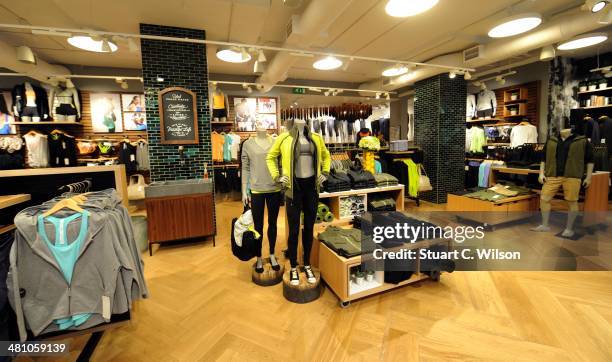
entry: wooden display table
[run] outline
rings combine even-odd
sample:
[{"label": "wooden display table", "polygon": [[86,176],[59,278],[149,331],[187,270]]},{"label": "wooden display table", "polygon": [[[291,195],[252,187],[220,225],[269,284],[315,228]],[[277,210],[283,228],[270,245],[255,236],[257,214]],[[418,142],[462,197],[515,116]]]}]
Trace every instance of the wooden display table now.
[{"label": "wooden display table", "polygon": [[[421,273],[420,264],[418,257],[416,261],[416,270],[410,278],[397,284],[389,283],[384,282],[384,271],[376,271],[373,281],[364,283],[363,285],[357,285],[350,280],[351,268],[355,268],[361,266],[361,256],[357,256],[346,258],[339,255],[323,243],[320,243],[319,254],[319,268],[323,279],[327,285],[336,295],[339,298],[341,307],[346,307],[350,305],[350,302],[386,291],[402,287],[429,278],[428,275]],[[405,249],[416,249],[427,248],[433,245],[440,244],[447,244],[449,250],[452,244],[450,240],[438,239],[410,243],[396,248],[386,250]]]},{"label": "wooden display table", "polygon": [[539,198],[537,194],[523,195],[513,197],[509,197],[495,201],[490,201],[482,200],[461,195],[448,194],[446,210],[453,212],[470,212],[460,218],[488,225],[495,226],[523,219],[529,218],[532,212],[538,211],[539,205]]},{"label": "wooden display table", "polygon": [[[608,210],[608,200],[609,188],[610,172],[600,171],[592,173],[591,185],[585,189],[583,211],[596,212],[604,212]],[[539,174],[539,170],[534,170],[521,168],[499,167],[491,167],[489,179],[489,185],[492,186],[497,183],[497,177],[496,173],[516,174],[518,175]],[[538,192],[540,190],[534,190]]]},{"label": "wooden display table", "polygon": [[[350,196],[359,195],[363,195],[365,205],[367,205],[367,195],[382,193],[386,193],[395,199],[396,207],[396,211],[404,211],[404,203],[405,199],[404,194],[405,187],[401,184],[391,186],[352,190],[337,192],[320,192],[318,201],[327,203],[334,217],[334,221],[315,224],[314,233],[313,246],[311,250],[311,264],[314,268],[318,266],[318,249],[319,245],[316,235],[330,225],[334,225],[338,226],[347,225],[353,220],[353,216],[349,217],[340,217],[340,198]],[[298,243],[298,261],[302,262],[303,251],[301,242]],[[285,219],[285,240],[287,237],[289,229],[287,216]],[[302,236],[298,236],[300,241]],[[300,226],[300,235],[302,228]]]}]

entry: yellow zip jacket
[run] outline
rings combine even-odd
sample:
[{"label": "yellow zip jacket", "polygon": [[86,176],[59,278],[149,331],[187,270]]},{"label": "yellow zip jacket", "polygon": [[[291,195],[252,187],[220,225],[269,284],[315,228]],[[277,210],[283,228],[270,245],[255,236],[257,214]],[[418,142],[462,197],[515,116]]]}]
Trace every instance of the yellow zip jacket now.
[{"label": "yellow zip jacket", "polygon": [[[293,128],[290,132],[285,132],[279,135],[270,149],[266,157],[267,166],[273,179],[276,183],[281,175],[276,161],[280,155],[281,161],[282,175],[287,177],[291,180],[285,192],[286,197],[292,198],[292,194],[294,179],[294,174],[293,170],[297,160],[294,155],[298,155],[295,151],[298,144],[298,139],[297,128]],[[326,147],[323,139],[319,134],[311,133],[306,126],[305,131],[307,136],[311,141],[314,146],[315,154],[314,156],[316,176],[328,174],[330,170],[331,160],[329,151]],[[316,181],[317,191],[319,191],[319,185]]]}]

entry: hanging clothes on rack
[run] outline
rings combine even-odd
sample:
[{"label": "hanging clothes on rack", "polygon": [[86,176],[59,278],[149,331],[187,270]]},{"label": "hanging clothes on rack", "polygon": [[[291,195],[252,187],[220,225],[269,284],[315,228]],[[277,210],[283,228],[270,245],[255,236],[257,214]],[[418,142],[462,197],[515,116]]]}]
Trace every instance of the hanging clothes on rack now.
[{"label": "hanging clothes on rack", "polygon": [[53,130],[49,136],[48,140],[49,146],[49,158],[51,167],[60,167],[77,166],[77,156],[76,158],[77,150],[75,138],[60,130]]},{"label": "hanging clothes on rack", "polygon": [[40,168],[49,167],[49,150],[48,137],[35,131],[30,131],[23,136],[24,140],[25,140],[28,158],[28,166],[34,168]]},{"label": "hanging clothes on rack", "polygon": [[128,173],[135,172],[137,169],[136,153],[137,149],[130,141],[129,139],[125,138],[119,144],[119,163],[125,165],[126,170]]},{"label": "hanging clothes on rack", "polygon": [[148,171],[150,168],[150,164],[148,148],[148,142],[143,139],[139,139],[136,143],[136,160],[138,167],[138,171]]},{"label": "hanging clothes on rack", "polygon": [[109,322],[114,314],[123,314],[131,309],[133,301],[148,296],[143,270],[144,266],[134,238],[129,216],[115,190],[110,189],[83,195],[66,194],[42,204],[25,209],[15,216],[16,231],[14,244],[11,251],[9,276],[7,280],[9,299],[17,317],[20,339],[25,342],[29,330],[34,336],[66,330],[81,330]]}]

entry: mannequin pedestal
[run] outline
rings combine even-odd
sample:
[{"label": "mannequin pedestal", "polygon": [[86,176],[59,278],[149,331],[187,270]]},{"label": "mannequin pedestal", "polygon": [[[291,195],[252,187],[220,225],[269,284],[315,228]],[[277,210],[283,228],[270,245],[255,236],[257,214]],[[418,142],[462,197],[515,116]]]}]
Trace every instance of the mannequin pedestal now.
[{"label": "mannequin pedestal", "polygon": [[260,286],[271,286],[275,285],[279,283],[283,280],[284,268],[284,263],[277,258],[278,263],[279,261],[280,269],[277,271],[273,270],[270,262],[270,258],[263,258],[263,265],[264,271],[261,273],[259,273],[255,270],[257,262],[253,263],[252,270],[252,282]]},{"label": "mannequin pedestal", "polygon": [[319,298],[321,294],[320,275],[319,269],[312,268],[316,278],[316,283],[311,284],[307,282],[307,278],[301,267],[298,267],[300,283],[299,285],[291,285],[289,276],[290,270],[283,274],[283,296],[289,301],[300,304],[303,304],[311,302]]}]

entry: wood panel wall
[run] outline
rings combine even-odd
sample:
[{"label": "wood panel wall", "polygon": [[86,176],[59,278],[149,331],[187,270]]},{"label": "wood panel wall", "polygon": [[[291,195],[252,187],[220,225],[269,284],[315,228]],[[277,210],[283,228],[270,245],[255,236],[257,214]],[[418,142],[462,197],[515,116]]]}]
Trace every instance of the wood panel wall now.
[{"label": "wood panel wall", "polygon": [[[119,141],[125,138],[135,141],[139,138],[147,138],[147,131],[126,131],[118,133],[94,133],[92,123],[91,113],[90,92],[81,91],[81,119],[77,124],[71,125],[60,124],[56,125],[52,124],[48,125],[39,125],[35,124],[31,125],[17,125],[17,133],[22,135],[33,129],[46,134],[54,129],[60,129],[77,138],[90,139],[106,139],[114,141]],[[135,92],[124,92],[127,93],[132,94]],[[117,93],[115,92],[107,92],[110,93]]]},{"label": "wood panel wall", "polygon": [[[536,126],[539,124],[539,108],[540,80],[531,82],[497,89],[493,90],[496,94],[497,106],[495,118],[500,119],[504,119],[504,91],[511,89],[515,89],[519,87],[526,87],[528,91],[527,104],[527,117],[530,123]],[[507,118],[511,120],[521,120],[518,118]]]}]

